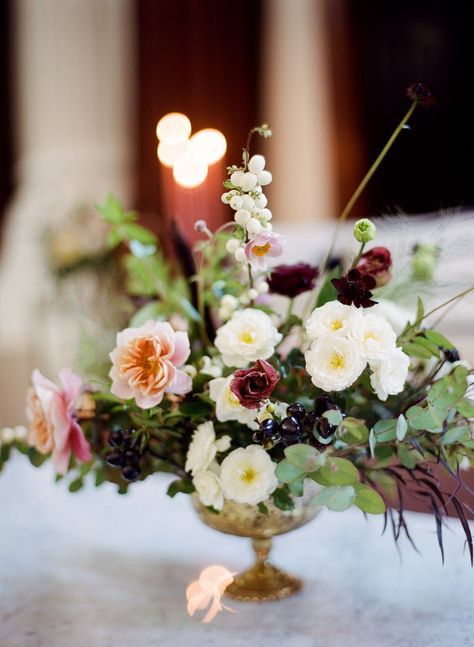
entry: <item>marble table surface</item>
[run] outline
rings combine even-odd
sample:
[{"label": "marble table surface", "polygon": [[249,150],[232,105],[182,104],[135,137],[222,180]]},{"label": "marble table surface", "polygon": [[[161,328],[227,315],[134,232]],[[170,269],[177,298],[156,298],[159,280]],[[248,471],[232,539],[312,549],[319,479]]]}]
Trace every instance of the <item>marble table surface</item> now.
[{"label": "marble table surface", "polygon": [[233,646],[272,647],[417,647],[466,646],[474,644],[474,573],[463,550],[463,539],[458,522],[453,520],[445,537],[446,563],[441,566],[432,518],[413,513],[406,514],[421,555],[402,541],[400,558],[388,532],[381,538],[382,519],[373,517],[368,522],[357,509],[341,513],[323,512],[312,524],[275,540],[274,562],[307,580],[304,591],[291,599],[260,604],[228,602],[237,613],[223,611],[209,624],[203,625],[198,617],[187,617],[185,589],[206,565],[221,564],[234,571],[247,566],[251,555],[246,540],[222,535],[201,525],[183,494],[172,500],[165,496],[166,477],[156,477],[134,487],[129,495],[121,497],[108,485],[97,490],[91,486],[72,496],[61,483],[55,484],[48,466],[36,471],[18,456],[0,477],[0,646],[5,647],[202,647]]}]

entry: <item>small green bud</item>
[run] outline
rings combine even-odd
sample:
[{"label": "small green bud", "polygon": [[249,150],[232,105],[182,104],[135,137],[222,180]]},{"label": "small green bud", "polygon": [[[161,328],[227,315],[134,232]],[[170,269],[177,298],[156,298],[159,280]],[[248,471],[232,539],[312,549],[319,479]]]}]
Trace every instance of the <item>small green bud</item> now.
[{"label": "small green bud", "polygon": [[363,244],[367,243],[375,238],[376,234],[376,227],[372,221],[368,219],[364,218],[357,221],[354,225],[354,236],[357,241]]},{"label": "small green bud", "polygon": [[439,254],[439,250],[436,245],[428,243],[422,243],[417,245],[412,260],[412,274],[414,279],[421,281],[429,282],[433,280]]}]

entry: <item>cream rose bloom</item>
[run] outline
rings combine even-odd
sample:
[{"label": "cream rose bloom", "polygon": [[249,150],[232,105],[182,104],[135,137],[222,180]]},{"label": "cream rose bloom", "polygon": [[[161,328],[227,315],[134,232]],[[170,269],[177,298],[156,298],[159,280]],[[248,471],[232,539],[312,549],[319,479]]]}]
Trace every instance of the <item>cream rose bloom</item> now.
[{"label": "cream rose bloom", "polygon": [[224,503],[224,498],[219,477],[212,471],[207,470],[198,472],[194,477],[192,481],[198,495],[200,501],[203,505],[212,507],[216,510],[222,510]]},{"label": "cream rose bloom", "polygon": [[310,340],[316,340],[323,336],[334,334],[340,336],[346,336],[351,329],[353,319],[357,311],[355,307],[345,305],[337,301],[331,301],[314,310],[306,322],[306,331]]},{"label": "cream rose bloom", "polygon": [[272,492],[277,488],[278,481],[275,475],[276,464],[271,459],[267,452],[260,445],[250,445],[245,448],[239,448],[230,453],[221,464],[221,483],[224,496],[240,503],[255,505],[267,499]]},{"label": "cream rose bloom", "polygon": [[216,441],[215,433],[213,423],[209,421],[198,426],[193,435],[192,440],[188,449],[185,466],[185,470],[194,475],[201,471],[207,470],[213,461],[217,452],[226,451],[230,446],[230,436],[224,436]]},{"label": "cream rose bloom", "polygon": [[218,329],[215,341],[215,345],[221,353],[223,361],[226,366],[241,368],[258,359],[267,359],[273,355],[276,346],[282,338],[268,315],[259,310],[248,308],[243,310],[235,312],[230,320]]},{"label": "cream rose bloom", "polygon": [[217,378],[209,381],[210,397],[216,404],[215,409],[217,420],[221,422],[231,421],[236,421],[246,425],[252,429],[257,429],[258,425],[256,422],[258,411],[254,409],[247,409],[241,405],[236,395],[231,391],[230,386],[234,375],[224,378]]},{"label": "cream rose bloom", "polygon": [[357,312],[354,317],[349,337],[355,341],[358,346],[360,351],[368,361],[380,359],[384,358],[396,348],[396,335],[390,323],[383,317],[379,315],[370,313]]},{"label": "cream rose bloom", "polygon": [[389,395],[395,395],[399,393],[403,390],[408,374],[410,362],[410,358],[399,348],[395,348],[385,357],[381,360],[377,360],[370,362],[370,366],[372,373],[370,378],[372,387],[380,400],[385,401]]},{"label": "cream rose bloom", "polygon": [[340,391],[352,385],[365,368],[366,362],[356,343],[352,340],[334,335],[328,335],[315,342],[305,354],[306,368],[312,379],[314,385],[326,391]]}]

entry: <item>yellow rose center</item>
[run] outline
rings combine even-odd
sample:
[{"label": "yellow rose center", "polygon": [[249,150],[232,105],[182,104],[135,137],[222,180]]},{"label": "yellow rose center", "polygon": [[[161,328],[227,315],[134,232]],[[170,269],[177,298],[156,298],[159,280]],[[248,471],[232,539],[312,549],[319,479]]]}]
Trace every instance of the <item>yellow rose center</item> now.
[{"label": "yellow rose center", "polygon": [[240,403],[236,395],[228,388],[226,397],[227,401],[230,406],[236,406],[240,404]]},{"label": "yellow rose center", "polygon": [[249,485],[256,479],[257,475],[257,474],[254,469],[250,468],[252,467],[248,467],[242,472],[241,479],[242,481],[248,485]]},{"label": "yellow rose center", "polygon": [[344,356],[340,353],[338,352],[334,352],[330,360],[330,365],[331,369],[335,370],[344,369],[346,363],[345,360]]},{"label": "yellow rose center", "polygon": [[254,339],[254,334],[250,331],[243,331],[240,336],[240,341],[241,341],[246,344],[250,344],[253,343]]},{"label": "yellow rose center", "polygon": [[270,243],[268,242],[261,246],[255,245],[252,249],[252,253],[257,256],[265,256],[269,251],[271,247]]},{"label": "yellow rose center", "polygon": [[332,331],[336,331],[342,328],[343,327],[343,323],[339,320],[333,320],[331,324],[331,327]]},{"label": "yellow rose center", "polygon": [[367,341],[372,339],[374,340],[378,340],[378,336],[375,333],[371,332],[367,332],[364,336],[364,342],[368,342]]}]

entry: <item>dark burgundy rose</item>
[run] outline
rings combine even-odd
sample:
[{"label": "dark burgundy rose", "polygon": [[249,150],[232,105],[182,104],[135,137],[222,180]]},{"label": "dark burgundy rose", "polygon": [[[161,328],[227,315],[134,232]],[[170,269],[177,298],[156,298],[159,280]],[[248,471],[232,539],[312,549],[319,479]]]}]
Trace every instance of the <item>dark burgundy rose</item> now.
[{"label": "dark burgundy rose", "polygon": [[408,87],[406,91],[407,97],[425,107],[430,107],[435,104],[436,100],[429,88],[420,82],[415,82]]},{"label": "dark burgundy rose", "polygon": [[269,279],[270,292],[293,298],[300,294],[313,289],[315,281],[319,275],[319,268],[310,265],[306,263],[298,263],[293,265],[281,265],[274,268]]},{"label": "dark burgundy rose", "polygon": [[241,369],[236,371],[230,384],[230,389],[238,399],[241,405],[249,409],[258,409],[264,400],[268,398],[274,389],[280,378],[279,372],[275,370],[273,366],[264,360],[258,360],[255,364],[247,369]]},{"label": "dark burgundy rose", "polygon": [[371,300],[372,294],[371,290],[376,287],[376,281],[372,276],[362,274],[358,269],[352,269],[344,276],[338,279],[332,279],[331,283],[333,284],[337,291],[337,297],[338,301],[346,305],[354,304],[357,307],[369,308],[378,302]]},{"label": "dark burgundy rose", "polygon": [[387,284],[391,278],[390,270],[392,265],[392,260],[390,252],[386,247],[383,247],[375,247],[369,250],[362,255],[357,264],[356,268],[361,274],[371,276],[375,279],[377,288]]}]

